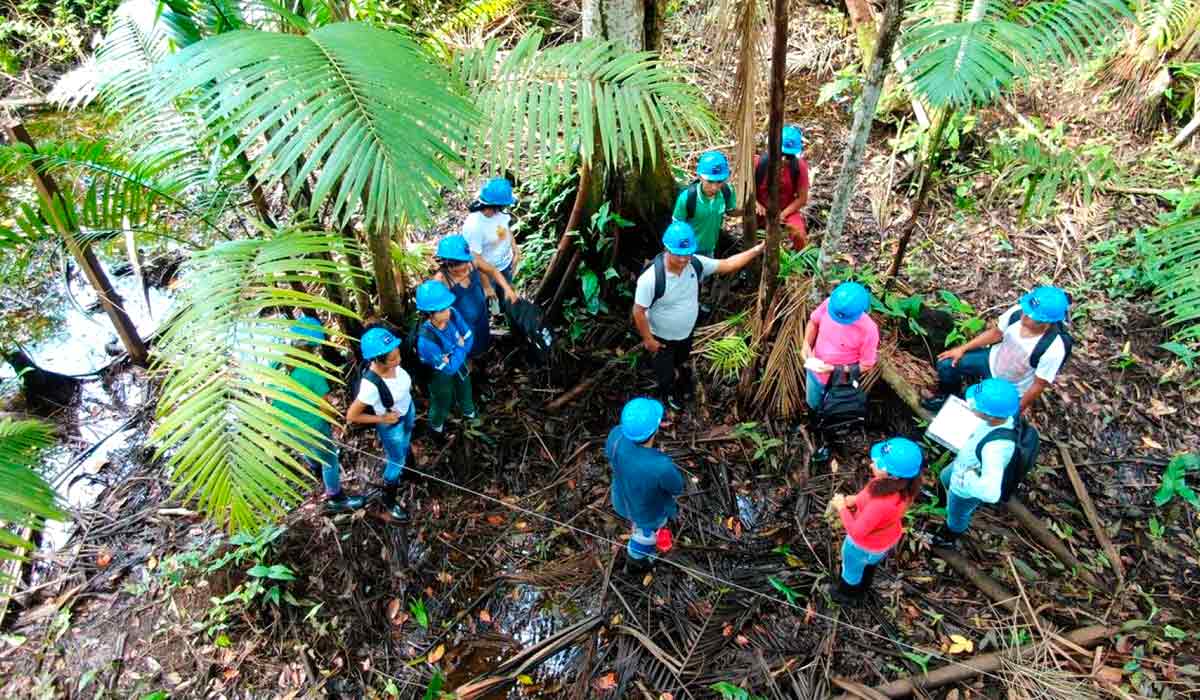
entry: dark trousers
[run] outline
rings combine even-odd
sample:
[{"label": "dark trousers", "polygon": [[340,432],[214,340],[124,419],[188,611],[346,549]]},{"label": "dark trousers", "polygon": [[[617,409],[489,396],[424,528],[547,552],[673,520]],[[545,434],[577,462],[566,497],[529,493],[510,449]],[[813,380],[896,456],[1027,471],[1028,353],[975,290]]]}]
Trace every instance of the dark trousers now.
[{"label": "dark trousers", "polygon": [[989,348],[982,348],[966,352],[956,365],[952,365],[949,359],[937,362],[936,369],[938,380],[938,394],[943,396],[952,395],[962,395],[964,383],[973,384],[984,379],[990,378]]},{"label": "dark trousers", "polygon": [[[664,401],[674,393],[678,398],[690,389],[692,378],[690,359],[694,338],[690,335],[683,340],[666,340],[655,337],[663,346],[654,356],[652,360],[660,397]],[[678,383],[675,377],[678,369]]]}]

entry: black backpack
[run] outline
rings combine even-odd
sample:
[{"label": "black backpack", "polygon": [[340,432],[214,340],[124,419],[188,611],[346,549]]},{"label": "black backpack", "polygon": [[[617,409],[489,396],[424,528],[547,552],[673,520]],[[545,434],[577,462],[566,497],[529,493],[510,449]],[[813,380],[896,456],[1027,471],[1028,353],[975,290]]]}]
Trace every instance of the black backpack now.
[{"label": "black backpack", "polygon": [[401,362],[409,373],[414,386],[426,392],[435,370],[421,359],[417,345],[419,337],[424,334],[427,339],[441,346],[440,340],[435,336],[426,332],[423,320],[417,320],[410,328],[401,345]]},{"label": "black backpack", "polygon": [[982,448],[990,442],[1005,440],[1013,442],[1015,446],[1013,456],[1006,466],[1002,477],[1000,503],[1006,503],[1035,465],[1040,449],[1040,437],[1036,429],[1018,417],[1014,428],[998,428],[991,431],[980,440],[976,447],[975,453],[976,459],[982,463]]},{"label": "black backpack", "polygon": [[857,365],[840,365],[835,367],[826,385],[820,406],[817,410],[821,430],[833,430],[849,428],[865,423],[867,404],[867,396],[859,386],[860,370]]},{"label": "black backpack", "polygon": [[504,305],[504,311],[510,328],[522,341],[526,349],[526,355],[531,365],[540,367],[547,365],[550,359],[553,345],[553,335],[545,323],[542,308],[523,298],[519,298],[515,303]]},{"label": "black backpack", "polygon": [[[655,276],[654,293],[650,306],[656,302],[665,294],[666,278],[665,257],[660,253],[642,269],[643,274],[653,266]],[[703,264],[693,255],[690,261],[691,265],[697,276],[698,283],[703,281]]]},{"label": "black backpack", "polygon": [[[1063,366],[1071,356],[1074,342],[1072,337],[1068,332],[1064,322],[1059,321],[1051,324],[1050,328],[1039,340],[1030,356],[1030,364],[1035,370],[1044,354],[1056,338],[1061,338],[1064,348]],[[1014,312],[1005,329],[1020,321],[1024,313],[1019,309]]]},{"label": "black backpack", "polygon": [[[768,155],[764,153],[760,156],[759,161],[755,169],[755,180],[756,188],[760,186],[766,181],[768,169],[769,161]],[[789,166],[792,181],[798,187],[800,176],[800,166],[798,157],[791,157],[783,156],[784,163]]]},{"label": "black backpack", "polygon": [[[700,187],[700,179],[695,179],[686,187],[686,199],[685,203],[686,217],[686,221],[691,221],[695,217]],[[720,192],[724,200],[725,210],[729,211],[734,209],[733,202],[733,193],[728,183],[723,183]]]}]

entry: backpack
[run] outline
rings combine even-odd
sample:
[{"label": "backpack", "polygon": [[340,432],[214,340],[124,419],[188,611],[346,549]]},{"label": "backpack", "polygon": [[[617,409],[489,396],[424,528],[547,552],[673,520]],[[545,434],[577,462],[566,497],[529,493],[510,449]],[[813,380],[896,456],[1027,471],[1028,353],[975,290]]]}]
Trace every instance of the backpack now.
[{"label": "backpack", "polygon": [[1012,495],[1035,465],[1040,448],[1040,437],[1036,429],[1018,417],[1014,428],[998,428],[991,431],[980,440],[976,447],[975,453],[976,459],[982,463],[982,448],[990,442],[1005,440],[1013,442],[1016,448],[1011,459],[1006,466],[1002,477],[1000,503],[1007,503]]},{"label": "backpack", "polygon": [[545,323],[542,308],[523,298],[519,298],[514,304],[504,304],[504,313],[513,332],[521,338],[526,349],[527,358],[531,365],[540,367],[549,364],[553,343],[553,335]]},{"label": "backpack", "polygon": [[434,370],[420,358],[417,345],[419,337],[424,333],[427,339],[440,345],[440,341],[434,336],[425,332],[423,320],[417,320],[410,328],[401,345],[401,362],[408,372],[415,387],[426,390],[433,376]]},{"label": "backpack", "polygon": [[865,423],[867,404],[866,393],[859,387],[860,371],[858,365],[840,365],[835,367],[826,385],[820,406],[817,410],[820,428],[824,430],[842,429]]},{"label": "backpack", "polygon": [[[372,370],[368,368],[360,374],[359,379],[354,388],[354,396],[357,398],[362,382],[367,381],[375,386],[380,396],[380,401],[384,408],[385,413],[393,407],[395,403],[394,398],[384,379]],[[372,414],[375,410],[372,406]]]},{"label": "backpack", "polygon": [[[755,181],[756,189],[766,182],[769,161],[768,154],[763,153],[759,158],[759,161],[755,169]],[[800,175],[800,165],[798,157],[789,158],[785,156],[783,160],[789,167],[792,182],[798,186]]]},{"label": "backpack", "polygon": [[[685,203],[686,217],[686,221],[691,221],[695,217],[700,187],[700,179],[695,179],[686,187],[686,199]],[[725,210],[729,211],[734,209],[733,202],[733,193],[727,182],[721,186],[720,192],[724,200]]]},{"label": "backpack", "polygon": [[[1048,331],[1044,333],[1035,346],[1030,356],[1030,364],[1032,368],[1036,369],[1044,354],[1056,338],[1061,338],[1064,348],[1064,358],[1062,364],[1065,365],[1071,354],[1074,342],[1072,337],[1068,332],[1063,321],[1052,323]],[[1023,315],[1022,310],[1018,309],[1012,316],[1009,322],[1005,327],[1006,330],[1014,324],[1019,322]]]},{"label": "backpack", "polygon": [[[643,267],[642,272],[643,274],[653,266],[655,276],[654,291],[650,306],[657,302],[665,293],[666,281],[666,276],[665,259],[663,254],[659,253],[650,263]],[[691,265],[697,276],[698,282],[703,280],[703,264],[693,255],[690,260]]]}]

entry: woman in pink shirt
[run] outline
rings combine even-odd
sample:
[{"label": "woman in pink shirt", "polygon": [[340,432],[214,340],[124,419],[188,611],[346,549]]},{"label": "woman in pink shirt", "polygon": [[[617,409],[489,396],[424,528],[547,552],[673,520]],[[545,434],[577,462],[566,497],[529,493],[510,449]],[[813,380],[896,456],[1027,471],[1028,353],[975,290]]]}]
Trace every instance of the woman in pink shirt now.
[{"label": "woman in pink shirt", "polygon": [[836,586],[831,587],[830,596],[842,605],[856,603],[870,590],[876,567],[899,541],[903,533],[903,516],[920,491],[923,455],[918,444],[904,438],[892,438],[875,444],[871,449],[872,465],[872,478],[858,494],[851,496],[835,494],[832,502],[846,531],[843,543],[841,574]]},{"label": "woman in pink shirt", "polygon": [[807,324],[801,353],[806,365],[806,396],[808,405],[814,410],[820,407],[830,375],[836,366],[858,365],[861,372],[865,372],[876,364],[879,342],[879,329],[866,312],[870,304],[870,295],[866,288],[855,282],[843,282],[836,287],[830,297],[821,303],[812,314]]}]

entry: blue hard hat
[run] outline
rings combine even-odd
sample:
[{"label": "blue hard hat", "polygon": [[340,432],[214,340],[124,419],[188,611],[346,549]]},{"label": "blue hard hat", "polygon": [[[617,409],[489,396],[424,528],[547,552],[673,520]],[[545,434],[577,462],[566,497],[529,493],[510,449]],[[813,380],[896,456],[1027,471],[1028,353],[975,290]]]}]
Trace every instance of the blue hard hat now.
[{"label": "blue hard hat", "polygon": [[715,182],[723,182],[729,178],[730,174],[730,169],[725,155],[719,151],[707,151],[700,156],[697,166],[696,174],[704,179]]},{"label": "blue hard hat", "polygon": [[914,478],[920,471],[923,461],[923,454],[919,446],[908,438],[896,437],[876,443],[872,447],[870,453],[872,459],[878,468],[895,477],[907,479]]},{"label": "blue hard hat", "polygon": [[322,325],[319,320],[311,316],[306,315],[299,318],[296,323],[290,330],[292,334],[312,340],[317,343],[323,342],[327,338]]},{"label": "blue hard hat", "polygon": [[997,418],[1008,418],[1016,415],[1020,409],[1021,396],[1015,384],[1005,379],[995,378],[988,378],[969,388],[966,393],[966,397],[974,409],[989,416]]},{"label": "blue hard hat", "polygon": [[697,248],[697,243],[695,233],[691,225],[685,222],[675,221],[665,231],[662,240],[664,247],[672,254],[684,256],[695,254]]},{"label": "blue hard hat", "polygon": [[1066,293],[1060,288],[1053,286],[1038,286],[1020,298],[1020,305],[1025,315],[1040,323],[1053,323],[1062,321],[1066,319],[1070,302]]},{"label": "blue hard hat", "polygon": [[362,354],[365,359],[371,360],[385,355],[401,345],[401,341],[385,328],[376,327],[369,330],[362,336],[361,341]]},{"label": "blue hard hat", "polygon": [[463,262],[470,262],[473,258],[471,254],[467,240],[461,234],[454,234],[443,238],[439,241],[436,250],[435,257],[444,260]]},{"label": "blue hard hat", "polygon": [[870,294],[864,286],[856,282],[843,282],[836,287],[830,296],[828,306],[828,311],[831,318],[838,323],[846,325],[853,323],[866,312],[870,304]]},{"label": "blue hard hat", "polygon": [[625,405],[621,413],[620,427],[623,435],[630,440],[637,443],[645,442],[657,432],[664,414],[664,408],[661,402],[650,398],[640,397],[631,400]]},{"label": "blue hard hat", "polygon": [[478,199],[482,204],[491,206],[504,207],[513,204],[514,200],[512,185],[506,178],[494,178],[485,183],[483,187],[479,190]]},{"label": "blue hard hat", "polygon": [[781,149],[784,154],[791,155],[800,155],[803,151],[803,132],[801,128],[794,125],[783,127],[781,142]]},{"label": "blue hard hat", "polygon": [[419,311],[429,313],[441,311],[452,306],[455,300],[455,296],[444,282],[436,280],[427,280],[419,285],[416,291],[416,305]]}]

